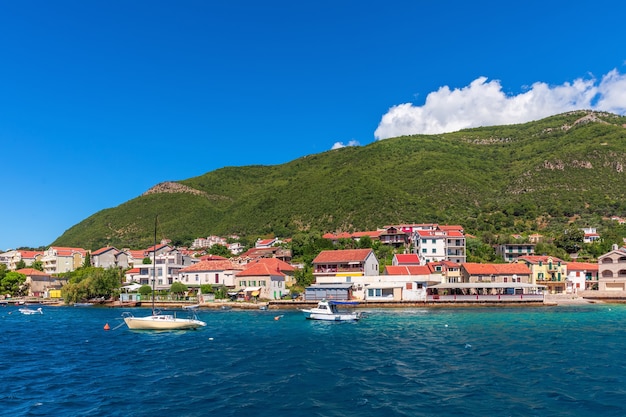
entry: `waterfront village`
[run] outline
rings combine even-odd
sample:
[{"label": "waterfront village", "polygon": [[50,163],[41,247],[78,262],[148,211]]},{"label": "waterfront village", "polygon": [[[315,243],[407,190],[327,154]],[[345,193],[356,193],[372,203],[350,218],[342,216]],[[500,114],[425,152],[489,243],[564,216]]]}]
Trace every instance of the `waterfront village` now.
[{"label": "waterfront village", "polygon": [[[336,234],[328,233],[322,236],[335,244],[347,238],[357,242],[364,237],[394,247],[392,264],[381,266],[372,249],[350,249],[322,250],[312,261],[313,282],[298,293],[292,292],[296,271],[304,266],[292,263],[289,239],[258,239],[253,247],[244,252],[239,244],[227,245],[226,239],[214,236],[196,239],[190,248],[176,248],[165,241],[145,249],[121,249],[106,247],[92,251],[79,248],[50,246],[46,251],[12,250],[0,254],[0,261],[7,269],[25,275],[25,297],[31,300],[61,301],[65,273],[84,266],[86,259],[92,267],[120,270],[120,288],[115,300],[105,300],[120,305],[139,305],[148,298],[138,290],[144,285],[165,293],[175,283],[183,283],[185,290],[184,299],[208,306],[218,303],[213,292],[202,294],[201,286],[222,289],[229,302],[262,302],[275,305],[282,303],[313,302],[324,299],[355,300],[364,303],[395,305],[469,303],[493,304],[512,303],[544,303],[548,295],[620,300],[626,292],[626,245],[613,245],[612,250],[598,257],[598,262],[567,262],[556,257],[534,253],[541,236],[537,234],[529,236],[524,243],[502,244],[494,248],[504,263],[466,263],[466,235],[461,225],[403,224],[382,227],[375,231]],[[234,256],[227,257],[206,254],[206,249],[216,244],[227,246]],[[586,243],[599,238],[594,229],[585,230]],[[6,294],[2,294],[3,304],[11,298]],[[37,262],[42,268],[31,268]]]}]

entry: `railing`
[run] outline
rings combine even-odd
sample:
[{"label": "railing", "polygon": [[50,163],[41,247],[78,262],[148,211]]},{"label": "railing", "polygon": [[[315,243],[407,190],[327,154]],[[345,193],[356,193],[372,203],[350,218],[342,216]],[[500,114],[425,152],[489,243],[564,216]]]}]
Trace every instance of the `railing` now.
[{"label": "railing", "polygon": [[432,302],[458,302],[463,303],[468,302],[491,302],[495,303],[500,302],[544,302],[544,294],[501,294],[499,295],[427,295],[427,301]]}]

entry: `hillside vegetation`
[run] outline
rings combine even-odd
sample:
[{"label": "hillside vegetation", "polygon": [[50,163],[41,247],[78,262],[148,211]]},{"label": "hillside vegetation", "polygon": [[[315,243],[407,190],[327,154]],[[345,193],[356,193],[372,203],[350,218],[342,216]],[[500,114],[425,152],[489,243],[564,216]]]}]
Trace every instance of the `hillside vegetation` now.
[{"label": "hillside vegetation", "polygon": [[448,134],[407,136],[383,140],[362,147],[348,147],[308,156],[281,165],[228,167],[175,183],[160,184],[146,193],[119,206],[98,212],[66,231],[52,245],[73,246],[95,249],[105,246],[140,248],[152,244],[155,215],[159,215],[159,234],[179,243],[190,243],[193,238],[228,234],[289,236],[298,231],[345,231],[370,230],[390,224],[421,223],[462,224],[470,234],[559,231],[574,220],[586,226],[598,226],[606,216],[626,216],[626,117],[587,111],[576,111],[524,124],[470,129]]}]

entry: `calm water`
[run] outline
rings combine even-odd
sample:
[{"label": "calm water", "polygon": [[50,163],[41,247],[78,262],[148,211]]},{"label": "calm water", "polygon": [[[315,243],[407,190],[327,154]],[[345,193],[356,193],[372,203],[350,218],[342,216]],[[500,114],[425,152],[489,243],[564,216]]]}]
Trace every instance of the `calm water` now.
[{"label": "calm water", "polygon": [[505,309],[428,309],[372,310],[359,323],[308,322],[298,311],[200,311],[200,316],[209,326],[199,331],[155,333],[130,331],[125,326],[104,332],[106,322],[112,329],[122,323],[120,309],[44,307],[44,315],[24,316],[13,307],[0,308],[1,362],[0,415],[15,416],[275,416],[626,416],[625,305],[606,305]]}]

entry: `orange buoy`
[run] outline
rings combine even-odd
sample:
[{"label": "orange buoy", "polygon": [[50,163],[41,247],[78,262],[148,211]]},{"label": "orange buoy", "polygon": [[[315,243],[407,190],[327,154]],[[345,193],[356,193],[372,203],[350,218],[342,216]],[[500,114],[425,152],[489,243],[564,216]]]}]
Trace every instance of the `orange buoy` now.
[{"label": "orange buoy", "polygon": [[279,320],[281,316],[276,316],[275,315],[274,320]]},{"label": "orange buoy", "polygon": [[110,330],[110,327],[108,323],[106,323],[104,327],[104,330]]}]

